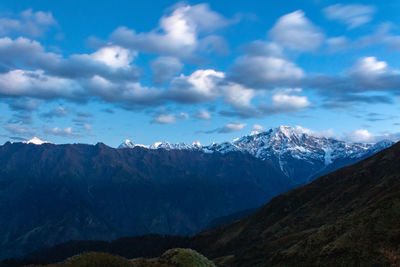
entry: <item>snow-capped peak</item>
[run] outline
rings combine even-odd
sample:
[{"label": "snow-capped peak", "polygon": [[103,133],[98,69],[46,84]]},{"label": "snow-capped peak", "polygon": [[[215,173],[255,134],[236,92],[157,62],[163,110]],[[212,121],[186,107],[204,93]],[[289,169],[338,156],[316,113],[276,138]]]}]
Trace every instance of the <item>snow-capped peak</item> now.
[{"label": "snow-capped peak", "polygon": [[41,145],[45,143],[49,143],[48,141],[44,141],[39,139],[40,138],[34,137],[33,138],[27,141],[22,142],[28,144],[30,144]]},{"label": "snow-capped peak", "polygon": [[194,141],[192,144],[193,147],[200,147],[198,148],[202,147],[201,143],[198,141]]},{"label": "snow-capped peak", "polygon": [[131,140],[127,139],[117,148],[130,148],[141,147],[148,148],[148,146],[133,143]]}]

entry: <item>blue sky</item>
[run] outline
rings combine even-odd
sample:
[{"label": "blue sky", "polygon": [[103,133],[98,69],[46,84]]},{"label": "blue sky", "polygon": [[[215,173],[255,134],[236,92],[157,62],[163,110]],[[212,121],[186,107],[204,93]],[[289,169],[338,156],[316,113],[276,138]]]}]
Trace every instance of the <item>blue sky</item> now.
[{"label": "blue sky", "polygon": [[1,1],[0,7],[0,142],[28,140],[34,136],[56,143],[105,143],[114,147],[127,138],[136,143],[149,144],[159,141],[190,143],[197,140],[204,144],[229,140],[252,132],[282,125],[298,126],[319,135],[332,136],[352,141],[372,142],[385,138],[398,140],[400,129],[399,113],[400,71],[400,3],[394,0],[353,2],[323,1],[231,1],[228,6],[225,1],[64,1]]}]

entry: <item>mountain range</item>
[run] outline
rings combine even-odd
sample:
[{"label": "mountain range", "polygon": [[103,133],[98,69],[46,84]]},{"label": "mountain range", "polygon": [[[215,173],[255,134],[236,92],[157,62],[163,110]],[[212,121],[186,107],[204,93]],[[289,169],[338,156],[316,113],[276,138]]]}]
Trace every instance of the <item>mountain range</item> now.
[{"label": "mountain range", "polygon": [[351,143],[333,138],[321,137],[313,135],[303,129],[286,126],[282,126],[260,133],[256,133],[238,138],[231,142],[214,143],[203,147],[198,141],[191,144],[180,143],[176,144],[172,144],[168,142],[157,142],[149,146],[135,144],[128,139],[117,148],[130,148],[141,147],[149,149],[182,150],[201,151],[205,153],[213,153],[217,152],[225,154],[231,152],[242,152],[264,161],[270,161],[296,184],[303,184],[312,180],[320,176],[355,162],[372,155],[394,144],[394,142],[387,140],[383,140],[377,143]]},{"label": "mountain range", "polygon": [[361,160],[391,145],[390,141],[373,144],[352,144],[330,138],[317,137],[289,127],[282,126],[262,133],[246,136],[231,142],[202,146],[198,143],[188,146],[163,143],[148,147],[135,145],[116,149],[100,143],[93,145],[76,144],[56,145],[38,140],[24,143],[7,143],[0,147],[0,258],[20,256],[42,247],[51,246],[65,241],[91,239],[110,240],[126,236],[133,236],[153,233],[179,235],[191,235],[212,225],[230,222],[248,214],[246,211],[260,207],[277,195],[306,183],[323,173]]},{"label": "mountain range", "polygon": [[[268,203],[247,217],[226,225],[207,230],[189,238],[180,238],[164,236],[154,236],[126,238],[109,243],[105,242],[81,241],[65,243],[49,249],[43,249],[24,259],[26,263],[32,262],[41,263],[53,262],[55,258],[62,260],[75,254],[87,251],[99,251],[108,252],[128,258],[161,256],[160,246],[167,250],[173,247],[185,247],[197,250],[220,266],[328,266],[400,266],[400,167],[400,142],[360,162],[323,176],[308,184],[275,197]],[[143,260],[141,267],[154,266],[150,261]],[[152,251],[152,241],[155,247]]]}]

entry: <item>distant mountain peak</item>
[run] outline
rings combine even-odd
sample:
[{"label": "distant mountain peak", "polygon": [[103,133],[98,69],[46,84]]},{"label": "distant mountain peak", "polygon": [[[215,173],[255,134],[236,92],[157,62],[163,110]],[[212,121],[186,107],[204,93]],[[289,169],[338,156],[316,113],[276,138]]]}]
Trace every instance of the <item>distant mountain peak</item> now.
[{"label": "distant mountain peak", "polygon": [[148,146],[133,143],[131,140],[127,139],[121,144],[120,144],[118,148],[130,148],[141,147],[148,148]]},{"label": "distant mountain peak", "polygon": [[33,137],[33,138],[27,141],[22,142],[25,143],[30,144],[41,145],[45,143],[49,143],[48,141],[44,141],[36,137]]}]

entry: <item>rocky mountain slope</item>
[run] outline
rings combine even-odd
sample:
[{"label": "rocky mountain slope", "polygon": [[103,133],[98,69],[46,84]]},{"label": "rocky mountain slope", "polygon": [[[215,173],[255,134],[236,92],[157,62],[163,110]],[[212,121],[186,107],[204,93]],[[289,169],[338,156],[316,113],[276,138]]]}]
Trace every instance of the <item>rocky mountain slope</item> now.
[{"label": "rocky mountain slope", "polygon": [[250,208],[259,207],[276,195],[293,188],[293,184],[267,161],[262,161],[244,153],[210,154],[197,151],[177,150],[116,149],[101,144],[93,145],[68,145],[8,143],[0,147],[0,258],[18,256],[42,247],[54,245],[68,240],[99,239],[109,240],[121,237],[153,233],[186,235],[200,231],[216,218]]}]

